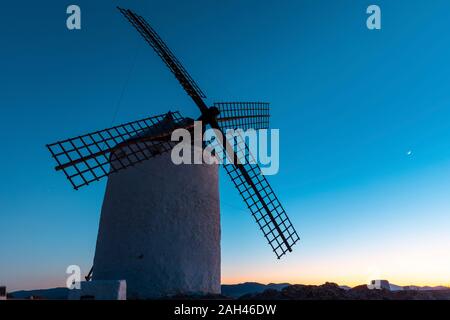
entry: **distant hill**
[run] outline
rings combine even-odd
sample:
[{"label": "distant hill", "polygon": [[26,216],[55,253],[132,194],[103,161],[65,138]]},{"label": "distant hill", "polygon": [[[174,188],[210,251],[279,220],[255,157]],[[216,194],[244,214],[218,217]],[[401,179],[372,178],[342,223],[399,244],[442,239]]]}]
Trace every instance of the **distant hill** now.
[{"label": "distant hill", "polygon": [[49,289],[27,290],[16,291],[8,294],[11,298],[18,299],[30,299],[33,295],[33,297],[51,300],[66,300],[68,296],[69,289],[65,288],[53,288]]},{"label": "distant hill", "polygon": [[438,290],[450,290],[450,287],[440,286],[436,286],[432,287],[428,286],[421,287],[417,286],[403,286],[404,290],[418,290],[422,291],[433,290],[431,291]]},{"label": "distant hill", "polygon": [[222,285],[221,287],[222,291],[222,295],[230,297],[237,298],[246,294],[259,293],[269,289],[276,290],[281,290],[286,287],[290,285],[289,283],[282,283],[278,284],[272,283],[265,285],[260,283],[252,282],[247,282],[243,283],[230,285]]}]

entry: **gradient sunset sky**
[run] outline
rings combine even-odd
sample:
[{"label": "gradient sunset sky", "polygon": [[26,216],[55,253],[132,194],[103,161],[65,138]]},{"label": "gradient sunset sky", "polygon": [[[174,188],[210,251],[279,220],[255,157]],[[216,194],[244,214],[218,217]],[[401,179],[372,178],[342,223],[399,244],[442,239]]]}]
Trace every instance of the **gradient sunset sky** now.
[{"label": "gradient sunset sky", "polygon": [[[9,290],[65,286],[66,266],[77,263],[87,274],[93,259],[105,180],[75,192],[63,175],[53,170],[54,164],[45,147],[46,143],[177,109],[185,116],[196,117],[199,112],[161,61],[114,7],[120,5],[135,10],[152,24],[207,95],[210,101],[271,101],[271,127],[280,129],[280,172],[268,178],[302,239],[292,253],[277,260],[225,173],[221,170],[222,260],[222,283],[251,281],[318,284],[330,281],[350,286],[365,283],[372,278],[383,278],[399,285],[450,285],[450,38],[448,31],[449,0],[341,1],[308,0],[276,1],[237,0],[219,1],[198,0],[186,1],[57,1],[43,0],[3,3],[0,24],[2,44],[0,51],[0,136],[2,140],[0,163],[2,169],[0,189],[0,285],[6,284]],[[66,7],[77,3],[82,9],[82,31],[69,31],[66,27]],[[382,31],[369,31],[366,27],[366,7],[377,3],[382,9]]]}]

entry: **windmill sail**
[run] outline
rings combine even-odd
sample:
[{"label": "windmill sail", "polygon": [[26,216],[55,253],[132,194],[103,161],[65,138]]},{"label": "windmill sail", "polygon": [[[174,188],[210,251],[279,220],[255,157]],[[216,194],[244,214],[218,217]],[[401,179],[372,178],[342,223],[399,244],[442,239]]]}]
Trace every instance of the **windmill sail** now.
[{"label": "windmill sail", "polygon": [[127,123],[73,138],[48,144],[47,147],[57,163],[56,170],[62,170],[75,189],[89,184],[111,174],[168,151],[172,148],[173,144],[170,140],[170,134],[175,129],[189,126],[192,120],[186,118],[182,118],[179,112],[170,112],[166,114],[155,116],[132,122]]},{"label": "windmill sail", "polygon": [[217,102],[213,104],[220,112],[219,116],[217,120],[220,122],[220,126],[224,131],[228,129],[241,129],[245,130],[250,129],[269,129],[269,103],[259,102]]},{"label": "windmill sail", "polygon": [[292,251],[292,246],[300,239],[285,211],[264,175],[261,175],[260,169],[257,164],[234,165],[230,164],[224,166],[227,172],[253,216],[275,254],[279,258],[289,251]]},{"label": "windmill sail", "polygon": [[[213,144],[216,149],[228,155],[229,158],[234,160],[232,164],[223,164],[226,171],[251,213],[278,259],[287,252],[292,251],[292,246],[300,239],[290,220],[265,176],[261,174],[261,169],[251,153],[243,137],[238,134],[233,136],[233,141],[227,140],[221,142],[214,139]],[[221,145],[226,145],[227,150],[221,149]]]},{"label": "windmill sail", "polygon": [[195,100],[206,98],[206,96],[167,46],[159,36],[145,20],[145,19],[128,9],[125,9],[118,7],[119,10],[125,17],[136,29],[141,35],[150,45],[165,63],[175,76],[188,94]]}]

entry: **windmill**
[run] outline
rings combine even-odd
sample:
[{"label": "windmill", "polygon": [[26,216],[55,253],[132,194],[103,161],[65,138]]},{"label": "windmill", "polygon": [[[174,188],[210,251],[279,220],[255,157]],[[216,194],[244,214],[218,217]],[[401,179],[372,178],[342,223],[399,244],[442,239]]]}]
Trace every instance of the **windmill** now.
[{"label": "windmill", "polygon": [[[93,270],[93,279],[120,279],[127,277],[127,287],[134,292],[134,297],[143,297],[191,291],[210,293],[220,293],[220,228],[217,167],[211,166],[176,166],[170,163],[169,155],[174,143],[170,140],[171,134],[175,129],[184,128],[192,131],[194,119],[183,117],[176,111],[131,122],[46,145],[57,163],[56,170],[62,171],[76,190],[108,176],[108,183],[103,204]],[[269,126],[269,104],[260,102],[221,102],[208,106],[205,101],[206,96],[152,27],[142,17],[128,9],[117,8],[164,62],[200,110],[198,120],[223,134],[226,129],[263,129]],[[258,164],[244,161],[225,138],[221,143],[224,151],[231,163],[223,166],[228,174],[278,259],[291,250],[299,238],[285,211],[264,175],[260,171]],[[240,141],[237,149],[248,151],[245,141]],[[191,185],[193,192],[187,195],[185,185]],[[177,195],[183,198],[184,207],[177,199]],[[190,251],[194,257],[181,256]],[[160,180],[164,182],[154,183],[157,175]],[[137,262],[124,263],[127,258]],[[146,284],[142,278],[150,278]],[[167,199],[167,192],[173,193]],[[174,258],[176,263],[169,263]],[[146,260],[146,265],[139,262]]]}]

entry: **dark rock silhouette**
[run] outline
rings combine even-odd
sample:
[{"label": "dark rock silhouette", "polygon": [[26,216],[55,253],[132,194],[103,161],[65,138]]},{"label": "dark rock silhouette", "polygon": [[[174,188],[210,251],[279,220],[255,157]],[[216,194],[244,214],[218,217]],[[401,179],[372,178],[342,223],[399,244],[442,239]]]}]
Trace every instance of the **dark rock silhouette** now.
[{"label": "dark rock silhouette", "polygon": [[370,289],[365,285],[361,285],[347,290],[339,287],[336,283],[327,283],[318,286],[308,285],[291,285],[286,287],[279,291],[270,289],[260,293],[244,295],[238,299],[249,300],[450,300],[450,289],[436,290],[412,290],[392,291],[385,289]]},{"label": "dark rock silhouette", "polygon": [[270,283],[266,285],[260,283],[254,282],[247,282],[243,283],[229,285],[221,285],[221,291],[222,295],[230,297],[237,298],[246,294],[250,294],[259,293],[269,289],[280,290],[290,285],[289,283],[279,283],[281,284]]},{"label": "dark rock silhouette", "polygon": [[241,297],[239,299],[260,299],[265,300],[269,299],[294,300],[332,300],[341,299],[345,298],[346,289],[340,288],[337,284],[328,282],[324,284],[319,286],[309,285],[291,285],[286,287],[279,291],[271,289],[265,291],[259,294],[248,294]]}]

